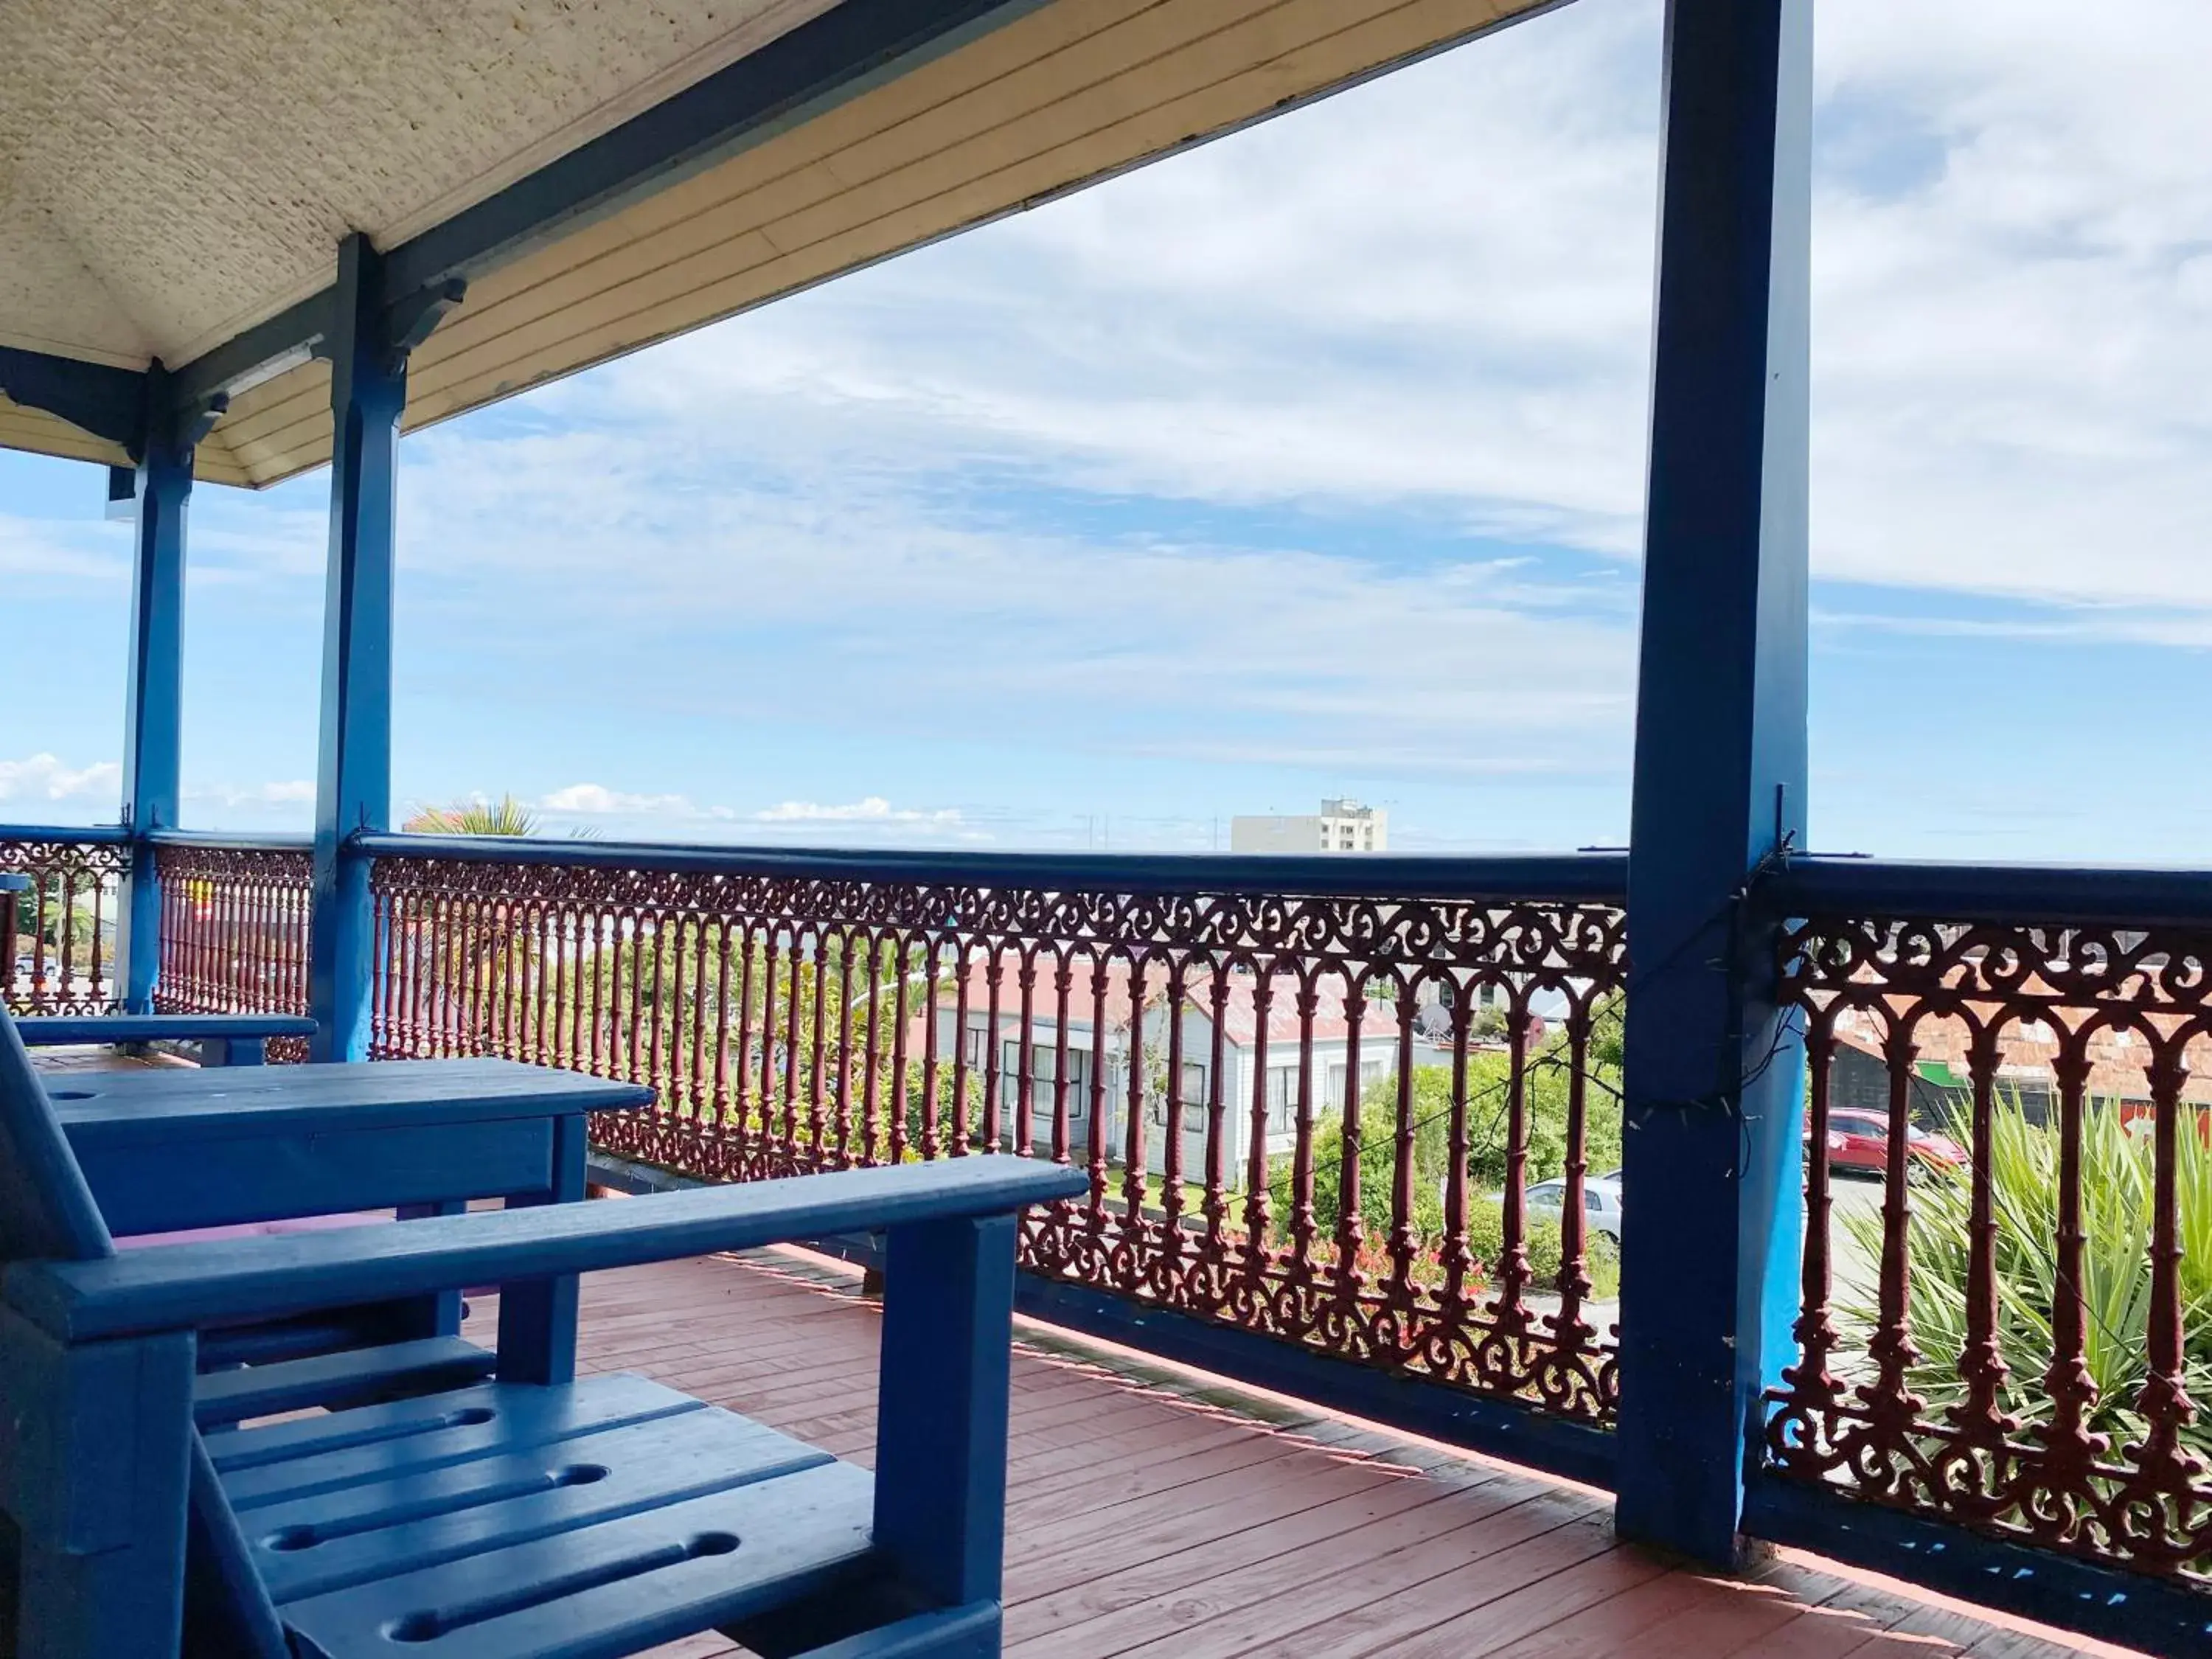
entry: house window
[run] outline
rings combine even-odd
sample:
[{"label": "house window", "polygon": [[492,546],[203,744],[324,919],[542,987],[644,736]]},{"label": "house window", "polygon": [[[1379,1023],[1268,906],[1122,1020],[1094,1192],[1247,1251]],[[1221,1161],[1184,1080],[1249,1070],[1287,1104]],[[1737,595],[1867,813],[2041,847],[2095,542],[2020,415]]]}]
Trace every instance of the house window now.
[{"label": "house window", "polygon": [[[1056,1047],[1048,1042],[1030,1045],[1031,1114],[1035,1122],[1049,1126],[1054,1117],[1057,1057]],[[1086,1051],[1071,1048],[1068,1052],[1067,1107],[1071,1121],[1085,1121],[1089,1109],[1088,1092],[1091,1073],[1091,1056]],[[1018,1091],[1019,1044],[1010,1040],[1002,1045],[1002,1063],[1009,1097]]]},{"label": "house window", "polygon": [[1287,1123],[1298,1099],[1299,1067],[1293,1065],[1269,1067],[1266,1076],[1266,1103],[1271,1121],[1279,1124]]},{"label": "house window", "polygon": [[[1181,1081],[1177,1097],[1182,1108],[1182,1122],[1187,1132],[1195,1122],[1201,1122],[1207,1106],[1206,1091],[1206,1067],[1201,1063],[1185,1062],[1181,1068]],[[1151,1121],[1164,1128],[1167,1121],[1168,1100],[1165,1092],[1153,1095],[1150,1111]]]},{"label": "house window", "polygon": [[963,1059],[968,1067],[980,1071],[987,1066],[989,1049],[989,1033],[987,1026],[971,1026],[964,1034],[963,1047]]}]

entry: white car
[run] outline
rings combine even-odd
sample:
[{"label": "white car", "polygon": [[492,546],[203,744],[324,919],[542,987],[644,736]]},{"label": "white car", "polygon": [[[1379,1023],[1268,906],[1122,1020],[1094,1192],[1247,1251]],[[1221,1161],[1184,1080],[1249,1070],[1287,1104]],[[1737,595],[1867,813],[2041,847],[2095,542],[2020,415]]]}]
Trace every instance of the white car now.
[{"label": "white car", "polygon": [[[1617,1246],[1620,1237],[1622,1206],[1620,1181],[1618,1173],[1586,1176],[1583,1182],[1583,1205],[1588,1231],[1605,1234]],[[1565,1205],[1565,1180],[1553,1179],[1534,1185],[1527,1190],[1527,1204],[1531,1214],[1559,1215]]]}]

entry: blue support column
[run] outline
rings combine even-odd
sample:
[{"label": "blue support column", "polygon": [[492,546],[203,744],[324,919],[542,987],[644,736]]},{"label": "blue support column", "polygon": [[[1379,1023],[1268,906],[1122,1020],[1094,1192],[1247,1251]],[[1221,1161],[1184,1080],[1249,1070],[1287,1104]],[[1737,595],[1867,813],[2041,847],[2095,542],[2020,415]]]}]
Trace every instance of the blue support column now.
[{"label": "blue support column", "polygon": [[405,360],[386,337],[380,260],[365,237],[356,234],[341,245],[332,339],[333,453],[313,887],[309,989],[319,1030],[310,1047],[313,1059],[350,1060],[367,1058],[374,971],[368,862],[345,844],[355,830],[387,828],[389,813],[391,678],[398,427],[405,397]]},{"label": "blue support column", "polygon": [[[182,645],[186,515],[193,475],[193,448],[169,420],[153,420],[136,471],[134,564],[123,772],[122,820],[136,834],[178,824],[180,782]],[[124,1006],[130,1013],[153,1012],[160,961],[160,894],[152,848],[141,840],[134,848],[121,915]],[[165,378],[157,368],[149,374],[149,404],[159,406]]]},{"label": "blue support column", "polygon": [[1747,1441],[1762,1390],[1788,1360],[1799,1232],[1802,1059],[1771,1000],[1772,924],[1738,902],[1752,872],[1785,838],[1802,839],[1806,790],[1807,516],[1811,0],[1670,0],[1647,536],[1629,884],[1624,1218],[1618,1522],[1622,1533],[1720,1566],[1735,1559]]}]

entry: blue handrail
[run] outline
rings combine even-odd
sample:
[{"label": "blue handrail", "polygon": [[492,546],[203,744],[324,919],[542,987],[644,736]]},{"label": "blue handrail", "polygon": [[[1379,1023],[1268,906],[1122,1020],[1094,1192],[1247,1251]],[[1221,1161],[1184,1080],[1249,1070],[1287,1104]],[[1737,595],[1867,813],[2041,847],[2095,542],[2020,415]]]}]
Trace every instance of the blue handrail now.
[{"label": "blue handrail", "polygon": [[1492,899],[1506,902],[1536,897],[1619,905],[1626,895],[1626,857],[1617,852],[1517,856],[1378,854],[1357,857],[817,849],[617,842],[525,837],[433,836],[393,833],[361,833],[349,844],[367,856],[428,858],[462,862],[616,868],[787,878],[1136,892]]},{"label": "blue handrail", "polygon": [[[1626,901],[1627,854],[1613,851],[1525,855],[1378,854],[1358,857],[835,849],[362,832],[349,844],[363,854],[477,863],[633,868],[684,872],[1143,892],[1565,900],[1619,905]],[[1849,914],[1932,920],[1988,920],[2026,924],[2212,925],[2212,870],[2142,866],[1955,862],[1798,854],[1763,879],[1760,891],[1772,908],[1790,915]],[[0,841],[92,845],[149,844],[234,850],[309,850],[311,836],[157,829],[137,836],[125,825],[58,826],[0,824]]]},{"label": "blue handrail", "polygon": [[2131,866],[1984,864],[1882,860],[1825,855],[1799,855],[1767,878],[1761,894],[1774,911],[1793,916],[1820,915],[2061,925],[2070,923],[2130,927],[2212,924],[2212,871]]},{"label": "blue handrail", "polygon": [[117,823],[85,826],[52,826],[0,824],[0,840],[25,842],[91,845],[128,845],[134,838],[129,828]]},{"label": "blue handrail", "polygon": [[[217,850],[256,851],[313,851],[313,836],[303,833],[235,832],[193,830],[162,828],[150,830],[138,839],[153,845]],[[0,827],[0,838],[10,832]]]}]

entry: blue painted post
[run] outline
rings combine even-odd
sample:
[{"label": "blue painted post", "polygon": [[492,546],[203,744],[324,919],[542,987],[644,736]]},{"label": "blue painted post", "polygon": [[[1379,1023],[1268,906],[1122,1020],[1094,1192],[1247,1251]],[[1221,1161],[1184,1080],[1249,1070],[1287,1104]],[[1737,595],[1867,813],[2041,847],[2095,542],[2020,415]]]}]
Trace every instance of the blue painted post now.
[{"label": "blue painted post", "polygon": [[[166,419],[152,419],[135,476],[136,525],[121,811],[123,822],[137,834],[178,824],[180,780],[183,616],[186,511],[192,485],[193,452]],[[152,848],[142,840],[134,848],[121,910],[124,1009],[131,1013],[151,1013],[159,975],[161,898]],[[149,374],[149,404],[157,411],[162,405],[165,378],[157,368]]]},{"label": "blue painted post", "polygon": [[1806,800],[1807,516],[1811,0],[1670,0],[1646,551],[1628,901],[1625,1175],[1618,1523],[1622,1533],[1720,1566],[1735,1560],[1747,1440],[1762,1390],[1787,1360],[1799,1239],[1802,1059],[1771,1001],[1772,925],[1737,904],[1749,874],[1785,836],[1802,840]]},{"label": "blue painted post", "polygon": [[405,358],[388,347],[384,330],[380,263],[365,237],[357,234],[341,243],[333,322],[331,399],[334,444],[325,626],[310,949],[310,1011],[319,1023],[310,1057],[325,1061],[367,1058],[374,971],[368,861],[345,844],[355,830],[387,828],[390,795],[390,708],[398,425],[405,399]]}]

